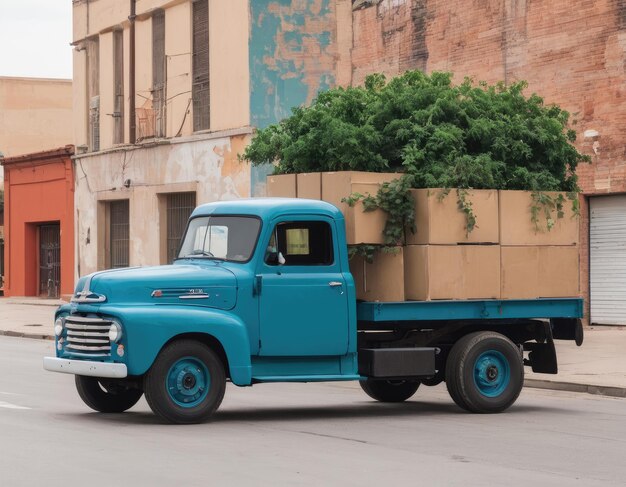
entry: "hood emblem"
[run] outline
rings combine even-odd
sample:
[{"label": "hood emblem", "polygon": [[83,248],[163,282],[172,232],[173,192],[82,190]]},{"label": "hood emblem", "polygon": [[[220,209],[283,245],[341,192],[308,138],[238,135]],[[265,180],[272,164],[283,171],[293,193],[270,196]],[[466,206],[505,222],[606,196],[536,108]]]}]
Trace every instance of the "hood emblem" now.
[{"label": "hood emblem", "polygon": [[158,290],[154,290],[151,294],[152,298],[171,297],[176,297],[176,296],[180,299],[205,299],[211,296],[202,289],[195,288],[193,289],[184,290],[182,289]]},{"label": "hood emblem", "polygon": [[179,299],[204,299],[209,297],[209,294],[207,293],[202,289],[190,289],[188,292],[183,294],[179,295]]}]

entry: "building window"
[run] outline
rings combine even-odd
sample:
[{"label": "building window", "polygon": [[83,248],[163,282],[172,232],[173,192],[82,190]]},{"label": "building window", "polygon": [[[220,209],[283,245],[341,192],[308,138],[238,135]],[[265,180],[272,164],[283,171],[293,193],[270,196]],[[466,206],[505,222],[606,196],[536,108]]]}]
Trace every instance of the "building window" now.
[{"label": "building window", "polygon": [[117,30],[113,32],[113,52],[114,74],[114,111],[113,115],[114,119],[114,144],[120,144],[124,143],[124,90],[123,67],[123,30]]},{"label": "building window", "polygon": [[193,191],[183,193],[171,193],[166,195],[166,206],[167,232],[166,236],[167,254],[167,262],[170,263],[176,258],[181,239],[183,235],[189,218],[196,205],[196,195]]},{"label": "building window", "polygon": [[89,110],[88,114],[89,126],[89,147],[91,151],[100,151],[100,108],[99,85],[99,39],[97,37],[87,41],[87,94],[89,102]]},{"label": "building window", "polygon": [[162,10],[157,10],[152,17],[152,85],[154,119],[154,137],[165,137],[165,121],[166,73],[165,62],[166,64],[165,49],[165,12]]},{"label": "building window", "polygon": [[198,0],[193,3],[193,34],[192,57],[192,69],[193,73],[192,86],[193,116],[193,131],[208,130],[210,127],[210,93],[209,70],[209,9],[208,0]]},{"label": "building window", "polygon": [[109,244],[108,268],[114,268],[129,267],[129,200],[119,200],[109,202],[109,236],[110,240]]}]

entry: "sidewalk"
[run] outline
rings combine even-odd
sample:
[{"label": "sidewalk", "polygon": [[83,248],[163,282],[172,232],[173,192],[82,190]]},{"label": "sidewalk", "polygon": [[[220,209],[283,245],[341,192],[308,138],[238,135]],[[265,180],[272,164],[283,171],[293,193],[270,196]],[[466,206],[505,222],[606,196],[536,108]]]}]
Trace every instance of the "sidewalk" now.
[{"label": "sidewalk", "polygon": [[[590,393],[618,397],[626,397],[626,327],[607,327],[586,327],[584,344],[581,348],[569,341],[556,341],[559,371],[557,375],[534,374],[527,367],[525,383],[527,387]],[[53,340],[53,325],[55,308],[64,302],[57,300],[26,298],[0,298],[0,335]]]}]

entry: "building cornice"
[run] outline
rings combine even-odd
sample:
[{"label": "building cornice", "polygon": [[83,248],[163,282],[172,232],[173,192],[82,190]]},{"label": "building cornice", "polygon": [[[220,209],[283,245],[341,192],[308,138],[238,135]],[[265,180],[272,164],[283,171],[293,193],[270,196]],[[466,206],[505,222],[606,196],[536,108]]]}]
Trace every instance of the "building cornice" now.
[{"label": "building cornice", "polygon": [[251,135],[255,129],[249,126],[231,129],[209,132],[211,131],[196,133],[192,135],[172,138],[165,138],[147,139],[135,144],[118,145],[96,152],[87,152],[73,155],[73,159],[77,160],[100,156],[113,153],[153,148],[154,147],[214,140],[239,136]]},{"label": "building cornice", "polygon": [[7,167],[22,164],[44,164],[49,163],[51,159],[55,159],[67,157],[71,157],[74,153],[74,145],[66,145],[66,146],[59,148],[16,156],[0,158],[0,165]]}]

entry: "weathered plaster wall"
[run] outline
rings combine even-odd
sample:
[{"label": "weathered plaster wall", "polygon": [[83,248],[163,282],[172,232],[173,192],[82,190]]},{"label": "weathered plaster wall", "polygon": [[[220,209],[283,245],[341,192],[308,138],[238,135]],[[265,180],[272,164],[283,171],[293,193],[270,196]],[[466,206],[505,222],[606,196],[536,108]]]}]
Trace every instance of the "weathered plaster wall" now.
[{"label": "weathered plaster wall", "polygon": [[230,0],[226,2],[209,2],[210,37],[209,41],[210,51],[210,83],[211,91],[210,108],[211,130],[223,130],[250,125],[250,112],[249,99],[250,79],[248,65],[248,0]]},{"label": "weathered plaster wall", "polygon": [[87,88],[85,83],[86,63],[86,58],[85,51],[79,51],[73,50],[73,78],[71,90],[72,94],[71,117],[72,115],[71,124],[73,131],[71,141],[77,146],[86,145],[88,140],[87,129],[87,112],[88,108],[87,99]]},{"label": "weathered plaster wall", "polygon": [[[137,138],[141,140],[153,134],[152,71],[152,15],[157,8],[165,11],[166,99],[166,137],[193,135],[192,92],[192,2],[188,0],[138,0],[136,4],[135,41],[135,102],[137,114]],[[87,143],[88,121],[85,88],[86,78],[84,40],[99,37],[99,71],[101,151],[113,147],[114,120],[111,116],[113,97],[113,29],[123,28],[124,48],[124,86],[125,100],[124,121],[125,141],[129,141],[130,112],[129,101],[131,95],[129,91],[130,25],[128,18],[130,6],[128,0],[79,0],[73,4],[74,34],[76,68],[73,75],[76,87],[74,120],[77,125],[74,141],[78,147]],[[210,92],[211,132],[250,126],[248,42],[249,38],[248,0],[210,0],[209,5]]]},{"label": "weathered plaster wall", "polygon": [[[320,91],[335,85],[339,55],[337,36],[336,2],[332,0],[256,0],[249,3],[251,25],[249,46],[250,86],[250,110],[252,126],[262,128],[278,121],[290,114],[292,107],[310,103]],[[252,168],[252,190],[254,195],[265,195],[265,177],[271,170],[271,166]],[[344,51],[343,62],[347,62]]]},{"label": "weathered plaster wall", "polygon": [[100,100],[100,144],[103,148],[113,146],[114,122],[114,95],[113,89],[114,83],[113,40],[113,31],[102,34],[100,37],[99,62],[100,80],[100,86],[108,88],[103,90],[101,89],[99,94]]},{"label": "weathered plaster wall", "polygon": [[[160,245],[161,235],[164,229],[160,228],[159,195],[171,192],[196,191],[196,202],[200,204],[212,201],[232,199],[250,196],[249,167],[237,161],[237,155],[247,144],[248,134],[212,139],[202,138],[178,139],[176,143],[159,145],[148,149],[144,148],[80,157],[76,159],[76,232],[79,250],[78,261],[80,276],[104,267],[104,255],[99,246],[103,234],[102,208],[106,201],[117,199],[130,199],[130,265],[155,265],[163,261]],[[130,188],[125,188],[123,183],[130,178]]]},{"label": "weathered plaster wall", "polygon": [[[152,19],[149,17],[144,20],[140,20],[136,21],[135,33],[136,36],[135,41],[136,50],[135,59],[136,64],[135,73],[135,86],[136,92],[135,99],[135,103],[137,114],[137,138],[140,139],[144,137],[154,135],[154,123],[152,119],[152,70]],[[105,91],[113,93],[112,76],[111,79],[111,84],[105,84],[105,79],[101,68],[100,78],[101,80],[101,92]],[[101,148],[109,147],[113,144],[109,143],[101,144]],[[101,35],[101,51],[104,40]],[[103,116],[103,112],[101,112],[101,120]]]},{"label": "weathered plaster wall", "polygon": [[165,46],[167,79],[166,108],[166,137],[173,137],[179,134],[192,134],[192,120],[191,113],[187,113],[190,106],[192,84],[191,75],[192,70],[191,49],[191,35],[181,35],[181,25],[187,25],[191,18],[191,3],[186,2],[169,8],[165,11]]}]

